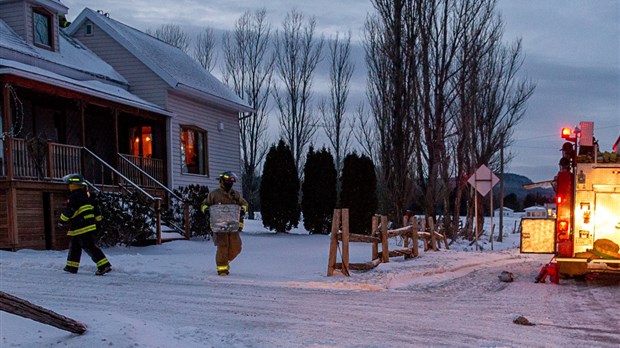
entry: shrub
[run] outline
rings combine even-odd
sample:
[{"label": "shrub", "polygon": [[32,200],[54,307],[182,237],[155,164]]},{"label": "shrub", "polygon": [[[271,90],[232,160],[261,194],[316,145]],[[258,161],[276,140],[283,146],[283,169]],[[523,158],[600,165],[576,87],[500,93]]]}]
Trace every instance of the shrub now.
[{"label": "shrub", "polygon": [[378,203],[376,190],[377,183],[374,164],[371,159],[364,155],[360,157],[355,153],[346,155],[343,164],[341,202],[342,208],[349,208],[349,224],[351,233],[366,234],[370,234],[371,230],[372,218],[376,211]]},{"label": "shrub", "polygon": [[98,225],[97,238],[100,243],[108,246],[120,244],[130,245],[134,243],[140,243],[153,238],[155,233],[154,229],[155,221],[151,203],[147,201],[137,192],[112,193],[99,192],[94,195],[95,200],[99,205],[102,216],[102,220]]},{"label": "shrub", "polygon": [[207,237],[211,235],[209,220],[208,214],[203,214],[201,210],[202,203],[209,193],[209,190],[207,186],[191,184],[187,186],[180,186],[173,191],[176,195],[182,198],[182,202],[175,198],[173,198],[168,211],[164,217],[164,221],[170,221],[180,228],[184,228],[184,201],[189,201],[190,236],[203,236]]},{"label": "shrub", "polygon": [[317,152],[311,147],[309,150],[304,168],[304,180],[302,186],[302,208],[305,229],[311,233],[316,233],[329,234],[331,227],[331,222],[334,208],[336,204],[336,189],[337,175],[333,157],[329,151],[324,148]]},{"label": "shrub", "polygon": [[294,227],[298,226],[300,215],[300,210],[298,201],[299,189],[299,182],[297,170],[292,153],[289,147],[285,145],[283,140],[280,140],[277,146],[272,145],[266,157],[260,188],[260,199],[262,220],[265,227],[276,232],[287,232]]}]

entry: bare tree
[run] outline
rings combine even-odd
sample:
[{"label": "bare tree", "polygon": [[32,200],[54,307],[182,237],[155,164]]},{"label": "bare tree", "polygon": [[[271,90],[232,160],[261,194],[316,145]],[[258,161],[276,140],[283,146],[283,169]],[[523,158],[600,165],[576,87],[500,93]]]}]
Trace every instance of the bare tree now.
[{"label": "bare tree", "polygon": [[354,135],[358,145],[360,146],[362,153],[369,157],[375,164],[379,162],[378,154],[379,156],[378,142],[377,140],[379,136],[378,130],[371,115],[367,112],[362,102],[361,101],[356,110],[355,116],[357,121],[354,128]]},{"label": "bare tree", "polygon": [[206,28],[197,34],[194,57],[199,63],[203,68],[210,72],[213,70],[217,61],[216,40],[215,34],[213,28]]},{"label": "bare tree", "polygon": [[324,129],[333,151],[335,159],[336,170],[339,178],[342,167],[343,160],[350,146],[350,141],[353,129],[351,122],[348,123],[349,127],[347,129],[346,115],[350,81],[354,70],[354,64],[350,61],[351,49],[350,45],[351,37],[350,31],[344,39],[340,39],[338,32],[329,43],[330,63],[330,76],[329,101],[323,99],[319,105],[319,109],[324,123]]},{"label": "bare tree", "polygon": [[147,30],[147,33],[169,44],[178,48],[187,53],[191,44],[191,40],[187,33],[183,31],[179,25],[173,24],[163,24],[157,28],[153,31],[150,29]]},{"label": "bare tree", "polygon": [[240,136],[243,166],[243,191],[250,204],[250,217],[253,217],[253,213],[257,205],[259,187],[257,177],[257,169],[265,157],[268,149],[266,138],[267,123],[269,111],[268,102],[271,90],[271,83],[274,65],[274,57],[270,50],[271,26],[265,21],[266,15],[266,9],[261,9],[253,12],[245,12],[236,22],[232,34],[226,33],[223,38],[224,65],[223,74],[223,80],[238,96],[247,101],[254,109],[255,113],[243,115],[240,121]]},{"label": "bare tree", "polygon": [[379,166],[382,172],[381,179],[385,184],[389,199],[393,205],[388,212],[394,221],[400,221],[403,214],[410,200],[412,189],[412,156],[415,137],[413,131],[414,125],[411,111],[415,101],[413,97],[415,79],[409,78],[415,71],[415,63],[413,54],[416,35],[415,29],[409,21],[413,14],[413,5],[411,0],[372,0],[377,15],[367,17],[365,27],[365,47],[368,70],[368,96],[378,133],[379,147]]},{"label": "bare tree", "polygon": [[[456,177],[462,195],[463,180],[473,167],[486,163],[493,166],[500,148],[505,147],[513,128],[522,116],[526,102],[534,88],[529,82],[518,82],[515,75],[520,66],[520,45],[505,49],[501,44],[500,22],[494,21],[496,0],[463,0],[458,2],[447,0],[372,0],[377,13],[366,21],[366,51],[369,70],[369,99],[379,133],[379,143],[382,171],[397,214],[402,213],[403,201],[398,201],[398,194],[409,191],[407,180],[413,179],[420,198],[418,202],[428,215],[434,216],[438,208],[443,205],[444,222],[449,225],[452,206],[450,196],[452,181]],[[406,170],[410,165],[416,170]]]},{"label": "bare tree", "polygon": [[303,157],[306,147],[310,144],[317,130],[317,118],[312,109],[312,85],[314,72],[321,59],[321,53],[324,41],[323,37],[316,39],[315,34],[316,21],[314,17],[310,18],[306,21],[303,14],[292,9],[285,17],[282,31],[276,35],[275,45],[276,55],[275,66],[279,79],[273,93],[280,116],[279,119],[283,138],[293,153],[299,173],[301,173]]}]

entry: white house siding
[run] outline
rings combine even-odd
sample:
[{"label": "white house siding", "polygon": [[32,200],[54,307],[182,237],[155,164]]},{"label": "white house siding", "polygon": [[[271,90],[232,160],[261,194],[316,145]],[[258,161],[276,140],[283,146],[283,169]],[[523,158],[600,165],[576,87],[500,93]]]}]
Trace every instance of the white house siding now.
[{"label": "white house siding", "polygon": [[32,22],[25,19],[27,8],[24,3],[20,2],[10,4],[2,4],[0,12],[0,18],[4,20],[20,37],[26,39],[26,24]]},{"label": "white house siding", "polygon": [[85,28],[87,21],[72,35],[79,40],[91,50],[109,64],[129,82],[129,91],[135,95],[143,99],[159,106],[165,109],[166,91],[170,87],[141,61],[114,40],[106,33],[94,25],[94,31],[92,36],[85,36]]},{"label": "white house siding", "polygon": [[[174,188],[191,184],[207,185],[211,191],[218,186],[218,174],[225,171],[233,171],[240,175],[240,152],[238,114],[234,111],[219,108],[215,105],[188,98],[173,92],[169,93],[167,109],[175,112],[175,116],[171,119],[168,137],[171,143],[171,153],[170,176],[169,181]],[[205,176],[181,173],[180,142],[180,125],[190,125],[204,129],[208,132],[209,176]],[[224,131],[218,131],[218,122],[224,123]],[[240,181],[235,188],[241,191]]]}]

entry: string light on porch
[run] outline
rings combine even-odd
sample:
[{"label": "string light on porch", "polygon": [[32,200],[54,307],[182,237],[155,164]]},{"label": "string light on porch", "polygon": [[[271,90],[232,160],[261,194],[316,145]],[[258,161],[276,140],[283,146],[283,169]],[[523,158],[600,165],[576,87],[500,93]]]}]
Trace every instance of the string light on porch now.
[{"label": "string light on porch", "polygon": [[[23,104],[18,97],[16,92],[12,85],[6,83],[4,87],[8,90],[12,98],[13,104],[13,108],[15,116],[15,120],[12,126],[8,132],[2,132],[2,141],[8,136],[12,137],[17,136],[22,132],[23,126],[24,115]],[[3,118],[2,110],[0,108],[0,117]]]}]

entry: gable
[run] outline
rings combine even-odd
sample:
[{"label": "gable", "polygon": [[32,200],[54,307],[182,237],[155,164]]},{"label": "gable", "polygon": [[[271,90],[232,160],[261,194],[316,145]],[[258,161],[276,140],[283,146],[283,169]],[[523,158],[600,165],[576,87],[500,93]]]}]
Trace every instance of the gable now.
[{"label": "gable", "polygon": [[[166,95],[169,85],[150,69],[145,64],[107,33],[90,20],[86,20],[78,27],[73,30],[72,38],[77,39],[98,55],[102,59],[115,68],[128,82],[130,91],[141,98],[156,104],[162,108],[166,108]],[[87,33],[87,26],[90,26],[90,34]]]},{"label": "gable", "polygon": [[68,29],[69,35],[74,35],[86,21],[90,21],[103,31],[140,61],[170,87],[175,89],[180,88],[184,89],[194,96],[217,101],[228,108],[232,108],[238,111],[252,111],[248,104],[240,98],[221,82],[185,53],[179,49],[140,31],[87,8],[80,14]]}]

